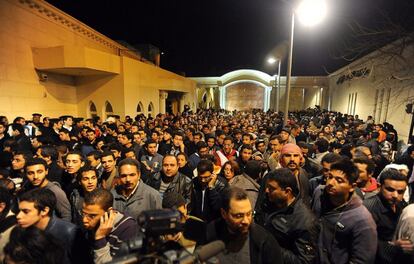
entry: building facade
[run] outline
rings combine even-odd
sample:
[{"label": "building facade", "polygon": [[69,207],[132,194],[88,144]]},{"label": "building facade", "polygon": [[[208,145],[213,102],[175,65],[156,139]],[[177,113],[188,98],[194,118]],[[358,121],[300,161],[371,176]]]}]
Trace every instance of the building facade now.
[{"label": "building facade", "polygon": [[189,79],[165,70],[145,60],[141,56],[107,37],[44,1],[38,0],[2,0],[0,6],[0,114],[12,118],[16,116],[30,117],[33,112],[39,112],[46,116],[56,117],[65,114],[82,117],[100,116],[104,118],[111,114],[134,116],[141,113],[154,115],[165,112],[168,107],[176,112],[183,110],[185,103],[195,110],[196,106],[196,83]]},{"label": "building facade", "polygon": [[396,41],[379,50],[365,56],[357,60],[329,75],[329,82],[330,92],[328,96],[332,102],[331,109],[340,112],[355,115],[359,115],[360,119],[366,120],[368,116],[372,116],[376,123],[380,123],[387,122],[393,125],[398,132],[401,140],[407,141],[412,118],[412,114],[406,113],[405,108],[406,104],[414,102],[414,45],[409,45],[404,41]]}]

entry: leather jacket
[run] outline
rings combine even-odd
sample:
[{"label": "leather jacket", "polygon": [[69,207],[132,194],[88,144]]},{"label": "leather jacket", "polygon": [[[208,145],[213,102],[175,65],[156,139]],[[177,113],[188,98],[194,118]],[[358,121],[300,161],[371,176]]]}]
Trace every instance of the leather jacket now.
[{"label": "leather jacket", "polygon": [[282,251],[282,255],[285,263],[315,263],[317,260],[317,243],[319,232],[319,225],[316,218],[312,212],[300,199],[297,199],[288,206],[288,207],[275,211],[268,216],[265,226],[273,235],[280,244]]},{"label": "leather jacket", "polygon": [[193,179],[193,189],[191,197],[191,203],[189,207],[191,214],[192,215],[202,219],[207,223],[220,217],[220,210],[222,207],[222,195],[225,189],[229,187],[227,181],[221,177],[218,176],[213,188],[204,188],[204,199],[203,196],[203,188],[200,183],[198,177]]},{"label": "leather jacket", "polygon": [[[178,193],[182,195],[188,204],[191,200],[192,184],[191,179],[179,172],[174,177],[174,179],[170,183],[166,191],[164,192],[169,192],[173,191]],[[154,176],[148,179],[147,184],[153,188],[157,190],[159,190],[161,185],[162,175],[162,170],[161,172],[154,174]]]}]

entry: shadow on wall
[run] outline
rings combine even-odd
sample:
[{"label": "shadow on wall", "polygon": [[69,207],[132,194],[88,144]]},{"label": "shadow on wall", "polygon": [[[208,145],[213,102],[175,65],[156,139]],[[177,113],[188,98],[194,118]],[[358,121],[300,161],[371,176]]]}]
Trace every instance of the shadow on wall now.
[{"label": "shadow on wall", "polygon": [[48,96],[51,96],[58,101],[62,103],[75,104],[77,103],[76,94],[75,77],[66,75],[51,73],[42,73],[44,79],[38,83],[43,86],[48,94]]},{"label": "shadow on wall", "polygon": [[84,76],[76,77],[75,80],[76,87],[78,87],[81,89],[78,89],[77,94],[78,102],[82,101],[83,100],[91,94],[105,85],[119,75],[104,75],[106,76],[98,75],[92,75],[90,76]]}]

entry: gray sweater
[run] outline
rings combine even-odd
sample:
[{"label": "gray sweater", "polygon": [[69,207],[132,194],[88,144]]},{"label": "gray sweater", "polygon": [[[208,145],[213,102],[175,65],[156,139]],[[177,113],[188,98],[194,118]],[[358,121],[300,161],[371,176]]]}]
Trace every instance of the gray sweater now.
[{"label": "gray sweater", "polygon": [[72,217],[71,216],[71,206],[69,201],[65,193],[59,186],[59,185],[53,182],[48,182],[48,183],[44,188],[44,189],[48,189],[54,193],[57,200],[56,209],[56,215],[60,218],[66,221],[71,222]]}]

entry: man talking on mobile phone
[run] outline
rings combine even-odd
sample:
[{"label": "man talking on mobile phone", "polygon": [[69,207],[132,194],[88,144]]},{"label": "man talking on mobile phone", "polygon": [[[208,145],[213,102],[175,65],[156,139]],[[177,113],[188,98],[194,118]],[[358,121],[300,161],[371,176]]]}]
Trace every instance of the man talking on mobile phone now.
[{"label": "man talking on mobile phone", "polygon": [[112,260],[112,258],[117,256],[118,251],[122,243],[133,238],[137,235],[138,227],[136,220],[117,211],[112,208],[113,204],[113,195],[108,191],[104,189],[95,189],[95,190],[85,195],[82,211],[82,219],[84,228],[88,231],[88,238],[92,242],[94,262],[96,264],[104,263]]}]

